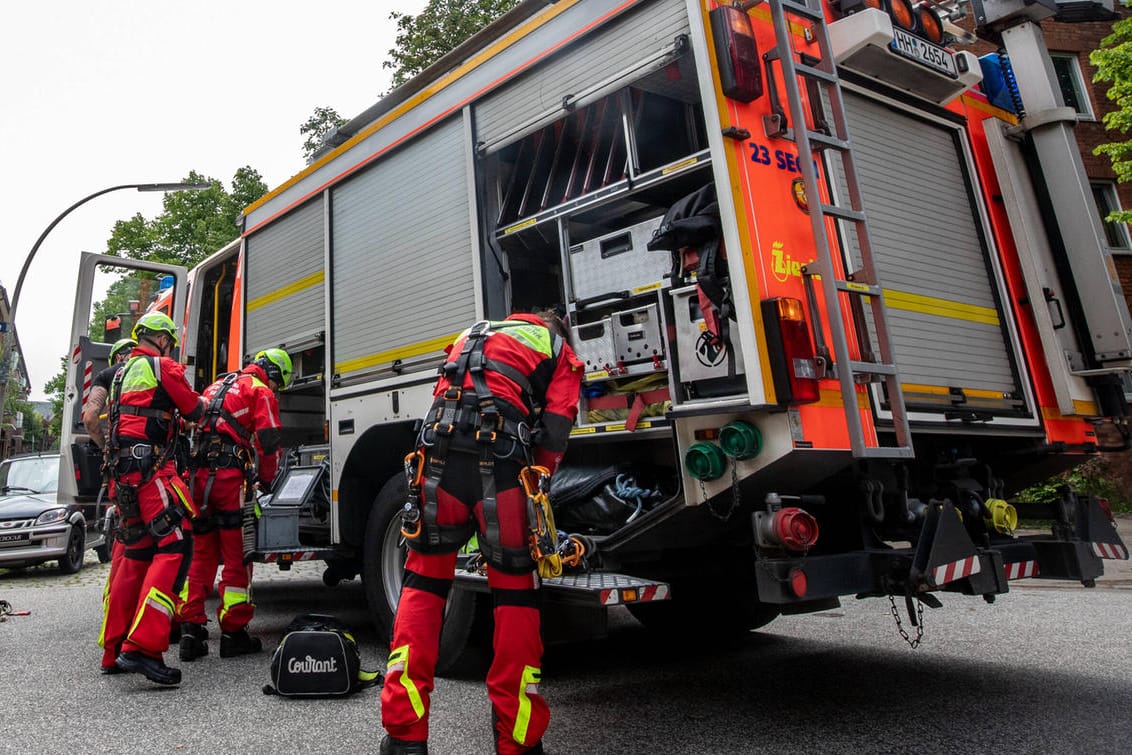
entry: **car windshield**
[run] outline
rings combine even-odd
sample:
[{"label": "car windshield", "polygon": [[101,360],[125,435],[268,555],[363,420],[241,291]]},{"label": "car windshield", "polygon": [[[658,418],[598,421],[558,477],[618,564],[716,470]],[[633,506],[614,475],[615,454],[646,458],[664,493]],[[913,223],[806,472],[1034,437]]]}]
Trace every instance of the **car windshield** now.
[{"label": "car windshield", "polygon": [[0,466],[0,487],[4,494],[31,491],[39,493],[56,491],[59,471],[59,456],[16,458],[5,460]]}]

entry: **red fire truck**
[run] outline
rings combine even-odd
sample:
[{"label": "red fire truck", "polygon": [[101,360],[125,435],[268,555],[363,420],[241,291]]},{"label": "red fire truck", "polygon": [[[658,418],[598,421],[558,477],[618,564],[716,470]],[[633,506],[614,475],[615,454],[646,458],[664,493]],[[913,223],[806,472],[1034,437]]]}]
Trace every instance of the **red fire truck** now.
[{"label": "red fire truck", "polygon": [[[291,462],[247,534],[248,553],[260,561],[326,560],[328,585],[360,573],[378,627],[389,629],[400,589],[403,457],[412,448],[446,344],[475,321],[556,304],[566,313],[586,375],[570,446],[551,495],[559,528],[587,546],[580,567],[543,583],[547,626],[601,635],[608,607],[625,604],[646,625],[671,629],[707,622],[718,630],[749,631],[784,613],[818,612],[849,596],[896,601],[912,616],[960,594],[992,600],[1022,576],[1093,583],[1106,559],[1128,556],[1101,502],[1067,488],[1053,501],[1022,505],[1017,491],[1085,459],[1128,438],[1121,376],[1132,364],[1129,315],[1118,285],[1037,21],[1055,12],[1050,2],[973,3],[977,33],[1002,49],[981,59],[965,49],[976,37],[956,25],[967,4],[897,0],[721,2],[708,0],[527,0],[335,132],[311,165],[246,209],[242,237],[191,271],[167,269],[185,328],[181,356],[200,388],[263,347],[284,347],[295,357],[296,383],[280,396]],[[444,632],[444,664],[463,648],[487,584],[473,567],[459,573]],[[80,280],[75,344],[83,362],[100,347],[82,338],[90,297]],[[1027,520],[1047,520],[1041,536],[1017,534]],[[127,261],[89,256],[84,272]]]}]

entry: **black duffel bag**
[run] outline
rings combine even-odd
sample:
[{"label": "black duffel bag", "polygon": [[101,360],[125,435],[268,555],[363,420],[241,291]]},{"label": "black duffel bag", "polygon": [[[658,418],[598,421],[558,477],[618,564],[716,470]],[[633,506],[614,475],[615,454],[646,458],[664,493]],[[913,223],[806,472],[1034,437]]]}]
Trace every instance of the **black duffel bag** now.
[{"label": "black duffel bag", "polygon": [[300,697],[329,697],[349,695],[367,687],[378,686],[384,681],[380,672],[363,670],[357,642],[345,625],[333,616],[314,614],[297,616],[288,626],[271,660],[270,669],[271,684],[263,686],[263,693]]}]

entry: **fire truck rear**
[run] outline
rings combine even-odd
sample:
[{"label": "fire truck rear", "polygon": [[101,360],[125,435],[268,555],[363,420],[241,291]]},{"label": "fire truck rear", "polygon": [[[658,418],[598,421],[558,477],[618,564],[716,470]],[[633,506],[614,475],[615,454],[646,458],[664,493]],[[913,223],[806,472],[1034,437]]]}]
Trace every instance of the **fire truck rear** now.
[{"label": "fire truck rear", "polygon": [[[975,37],[955,24],[967,8],[953,2],[725,3],[712,0],[528,0],[340,129],[308,168],[246,210],[243,238],[192,272],[183,356],[201,386],[261,348],[284,347],[295,356],[296,382],[280,398],[293,461],[248,531],[248,552],[261,561],[327,560],[327,584],[361,573],[376,623],[391,628],[404,556],[399,517],[407,494],[401,460],[413,446],[445,346],[470,323],[555,304],[565,311],[586,375],[570,447],[550,494],[559,528],[587,548],[579,567],[542,585],[549,629],[601,635],[607,607],[624,604],[646,625],[672,629],[708,622],[719,630],[749,631],[781,614],[825,610],[846,596],[891,600],[913,619],[948,593],[995,599],[1020,577],[1093,582],[1104,559],[1128,556],[1101,501],[1066,488],[1055,501],[1023,505],[1014,498],[1025,486],[1079,463],[1099,451],[1098,428],[1127,439],[1121,376],[1132,363],[1129,319],[1045,50],[1037,21],[1055,11],[1044,3],[973,4],[979,34],[1002,48],[982,60],[964,49]],[[487,586],[471,554],[449,602],[442,665],[462,649]],[[1026,520],[1047,520],[1041,537],[1017,534]]]}]

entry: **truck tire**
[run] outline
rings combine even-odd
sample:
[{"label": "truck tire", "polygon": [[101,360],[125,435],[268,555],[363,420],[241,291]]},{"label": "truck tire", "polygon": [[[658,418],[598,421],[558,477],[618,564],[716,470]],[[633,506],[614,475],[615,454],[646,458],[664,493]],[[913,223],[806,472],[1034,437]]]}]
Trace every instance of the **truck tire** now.
[{"label": "truck tire", "polygon": [[[385,483],[374,502],[367,522],[363,558],[363,583],[371,615],[380,635],[388,641],[391,637],[395,614],[403,579],[403,567],[407,550],[400,533],[400,513],[408,496],[406,482],[403,475],[398,474]],[[476,596],[473,592],[454,588],[449,595],[441,637],[436,673],[442,675],[455,668],[467,645],[473,626],[476,613]]]}]

